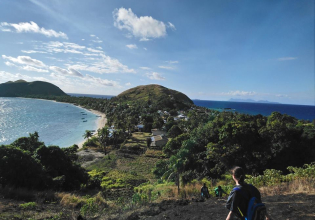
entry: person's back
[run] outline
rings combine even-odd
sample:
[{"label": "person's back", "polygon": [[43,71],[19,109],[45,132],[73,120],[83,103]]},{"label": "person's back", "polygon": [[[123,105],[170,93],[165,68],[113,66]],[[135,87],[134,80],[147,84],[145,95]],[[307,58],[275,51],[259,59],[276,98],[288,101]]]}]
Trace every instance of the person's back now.
[{"label": "person's back", "polygon": [[[235,217],[239,217],[238,218],[243,220],[247,214],[247,210],[249,206],[249,202],[252,197],[256,197],[258,203],[261,203],[261,195],[258,189],[252,185],[248,184],[244,182],[245,174],[241,167],[235,167],[232,171],[232,175],[234,182],[235,180],[236,185],[231,192],[226,203],[226,209],[227,207],[230,211],[226,219],[227,220],[232,220],[234,216]],[[265,216],[266,220],[270,220],[271,219],[267,213],[266,212],[265,206],[263,204],[264,208],[264,212],[263,216]]]}]

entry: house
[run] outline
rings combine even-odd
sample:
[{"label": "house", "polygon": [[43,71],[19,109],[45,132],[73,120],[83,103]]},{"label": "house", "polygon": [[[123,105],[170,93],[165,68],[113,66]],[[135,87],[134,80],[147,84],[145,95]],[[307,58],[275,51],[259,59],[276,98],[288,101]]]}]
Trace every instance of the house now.
[{"label": "house", "polygon": [[156,147],[160,148],[164,146],[165,146],[168,141],[167,137],[166,136],[162,134],[163,135],[159,135],[151,137],[152,143],[151,142],[151,147]]},{"label": "house", "polygon": [[166,136],[166,132],[158,129],[151,129],[151,132],[153,136],[164,135]]}]

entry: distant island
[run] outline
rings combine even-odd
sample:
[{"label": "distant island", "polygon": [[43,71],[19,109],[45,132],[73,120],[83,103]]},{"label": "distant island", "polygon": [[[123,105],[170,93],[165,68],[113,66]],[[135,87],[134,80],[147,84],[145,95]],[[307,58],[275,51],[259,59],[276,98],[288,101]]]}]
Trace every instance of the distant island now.
[{"label": "distant island", "polygon": [[67,94],[63,92],[60,88],[50,83],[41,81],[28,82],[23,80],[18,80],[16,81],[9,81],[0,85],[0,97],[24,97],[37,95],[54,96],[68,96]]},{"label": "distant island", "polygon": [[272,102],[265,100],[260,100],[256,101],[251,99],[234,99],[232,98],[227,101],[234,102],[249,102],[254,103],[252,102],[257,103],[261,103],[276,104],[282,104],[278,102]]}]

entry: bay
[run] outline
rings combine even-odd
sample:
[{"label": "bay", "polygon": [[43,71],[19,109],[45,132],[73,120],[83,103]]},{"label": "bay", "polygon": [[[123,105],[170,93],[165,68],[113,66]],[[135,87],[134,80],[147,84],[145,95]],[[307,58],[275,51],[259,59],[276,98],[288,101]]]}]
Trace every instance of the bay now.
[{"label": "bay", "polygon": [[95,114],[87,110],[71,104],[65,103],[61,103],[52,101],[35,99],[17,98],[4,98],[0,97],[0,145],[5,144],[10,144],[18,138],[28,136],[29,133],[38,132],[40,141],[43,141],[47,146],[52,145],[56,145],[60,147],[68,147],[74,144],[78,144],[84,140],[83,135],[86,130],[97,130],[97,118]]}]

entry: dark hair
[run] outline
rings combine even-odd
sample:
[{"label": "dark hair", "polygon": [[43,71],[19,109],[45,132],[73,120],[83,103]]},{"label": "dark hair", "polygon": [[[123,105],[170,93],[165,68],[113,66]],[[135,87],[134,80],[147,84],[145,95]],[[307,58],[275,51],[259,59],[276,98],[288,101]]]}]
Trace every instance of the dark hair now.
[{"label": "dark hair", "polygon": [[240,167],[236,166],[237,167],[234,167],[231,171],[235,178],[236,179],[237,179],[240,185],[244,184],[245,174],[244,170]]},{"label": "dark hair", "polygon": [[218,186],[218,189],[221,189],[221,186]]}]

